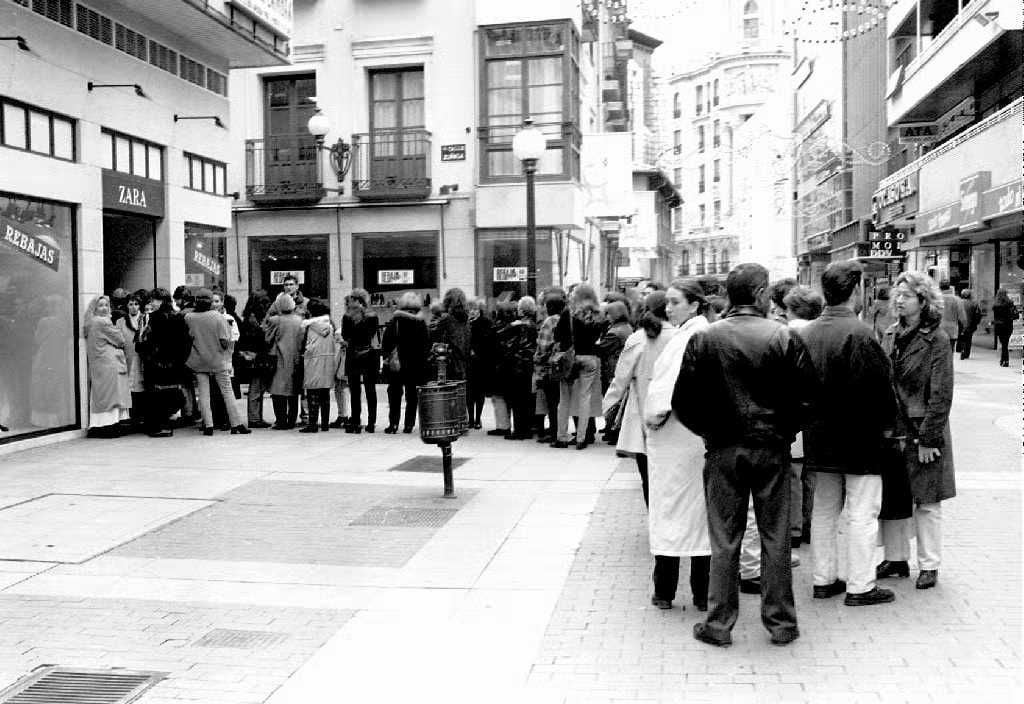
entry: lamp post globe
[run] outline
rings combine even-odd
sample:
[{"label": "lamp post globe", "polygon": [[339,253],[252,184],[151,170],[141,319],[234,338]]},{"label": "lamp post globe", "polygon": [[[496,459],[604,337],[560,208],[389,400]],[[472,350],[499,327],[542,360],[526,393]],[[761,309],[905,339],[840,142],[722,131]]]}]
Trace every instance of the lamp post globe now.
[{"label": "lamp post globe", "polygon": [[307,128],[310,134],[316,139],[318,143],[322,143],[325,137],[330,132],[330,123],[327,117],[318,109],[309,120],[307,124]]},{"label": "lamp post globe", "polygon": [[524,163],[524,168],[528,165],[525,163],[531,161],[535,164],[543,155],[546,149],[546,139],[542,131],[532,124],[532,120],[528,118],[524,122],[524,127],[515,134],[512,141],[512,149],[514,157]]},{"label": "lamp post globe", "polygon": [[525,177],[526,191],[526,264],[527,271],[526,294],[536,299],[537,293],[536,229],[535,224],[535,193],[534,180],[538,161],[543,155],[546,149],[546,138],[542,131],[533,125],[532,120],[528,116],[524,121],[523,127],[513,136],[512,149],[514,157],[521,161]]}]

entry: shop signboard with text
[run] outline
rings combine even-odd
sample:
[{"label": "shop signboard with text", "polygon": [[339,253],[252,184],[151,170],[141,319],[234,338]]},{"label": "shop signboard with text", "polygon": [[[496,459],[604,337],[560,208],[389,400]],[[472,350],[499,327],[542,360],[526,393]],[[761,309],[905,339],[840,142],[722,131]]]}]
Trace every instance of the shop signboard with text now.
[{"label": "shop signboard with text", "polygon": [[0,214],[0,241],[8,248],[17,251],[35,262],[55,271],[59,271],[61,251],[57,242],[46,227],[26,222],[19,222],[4,216]]},{"label": "shop signboard with text", "polygon": [[164,183],[111,170],[103,169],[102,176],[103,209],[131,213],[159,218],[164,217],[165,207]]},{"label": "shop signboard with text", "polygon": [[991,179],[991,171],[981,171],[961,179],[959,187],[960,203],[959,201],[960,223],[960,231],[969,231],[984,228],[981,193],[989,188]]},{"label": "shop signboard with text", "polygon": [[918,209],[918,172],[914,172],[875,192],[872,197],[872,219],[877,224],[890,222],[914,214]]},{"label": "shop signboard with text", "polygon": [[283,285],[285,278],[290,275],[295,277],[300,286],[305,284],[305,272],[302,270],[272,270],[270,273],[270,284],[274,286],[279,286]]},{"label": "shop signboard with text", "polygon": [[525,282],[527,279],[527,267],[493,267],[493,278],[494,282]]},{"label": "shop signboard with text", "polygon": [[982,217],[986,220],[1022,211],[1022,182],[1018,180],[986,191],[982,196]]},{"label": "shop signboard with text", "polygon": [[868,231],[868,251],[867,256],[874,258],[883,257],[899,257],[903,255],[903,245],[907,238],[906,233],[894,228],[883,228],[879,230],[872,229]]},{"label": "shop signboard with text", "polygon": [[379,270],[377,273],[377,284],[390,286],[399,285],[410,286],[414,284],[414,270],[402,269],[404,270]]}]

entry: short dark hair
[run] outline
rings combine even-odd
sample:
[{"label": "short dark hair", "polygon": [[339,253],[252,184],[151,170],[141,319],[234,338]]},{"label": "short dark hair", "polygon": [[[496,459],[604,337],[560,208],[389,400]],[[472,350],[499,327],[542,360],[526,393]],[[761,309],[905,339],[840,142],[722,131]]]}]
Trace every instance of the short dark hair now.
[{"label": "short dark hair", "polygon": [[796,278],[787,277],[779,280],[770,285],[768,289],[768,293],[771,300],[778,308],[785,308],[784,300],[786,296],[797,284]]},{"label": "short dark hair", "polygon": [[797,318],[805,320],[813,320],[820,316],[824,303],[822,295],[807,286],[798,285],[793,287],[786,296],[784,300],[784,306],[788,312]]},{"label": "short dark hair", "polygon": [[297,276],[291,273],[287,273],[282,279],[282,285],[292,280],[297,286],[299,283]]},{"label": "short dark hair", "polygon": [[757,301],[757,291],[767,286],[769,277],[767,269],[762,265],[754,263],[741,263],[732,269],[729,273],[726,280],[726,289],[729,300],[731,306],[754,305]]},{"label": "short dark hair", "polygon": [[856,287],[860,283],[864,268],[857,260],[847,260],[830,264],[821,277],[822,291],[827,305],[832,306],[843,304],[849,299]]},{"label": "short dark hair", "polygon": [[545,300],[545,309],[548,316],[557,315],[561,314],[566,309],[566,301],[564,297],[549,296]]},{"label": "short dark hair", "polygon": [[307,304],[307,310],[311,318],[312,317],[318,317],[330,314],[330,308],[326,302],[319,298],[311,298]]}]

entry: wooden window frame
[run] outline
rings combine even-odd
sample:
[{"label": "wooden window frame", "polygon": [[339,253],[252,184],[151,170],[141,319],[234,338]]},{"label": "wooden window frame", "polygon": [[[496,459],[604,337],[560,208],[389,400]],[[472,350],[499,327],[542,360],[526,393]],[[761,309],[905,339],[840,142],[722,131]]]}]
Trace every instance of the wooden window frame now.
[{"label": "wooden window frame", "polygon": [[[128,175],[132,175],[134,166],[131,146],[133,142],[143,146],[146,160],[146,176],[136,176],[158,182],[165,182],[166,150],[164,146],[157,143],[114,130],[106,128],[101,128],[101,134],[105,138],[110,136],[111,160],[111,170]],[[118,163],[117,158],[116,141],[119,137],[129,141],[129,163],[127,171],[118,171],[117,167]],[[149,150],[150,146],[160,152],[160,175],[155,179],[151,174],[150,169]]]}]

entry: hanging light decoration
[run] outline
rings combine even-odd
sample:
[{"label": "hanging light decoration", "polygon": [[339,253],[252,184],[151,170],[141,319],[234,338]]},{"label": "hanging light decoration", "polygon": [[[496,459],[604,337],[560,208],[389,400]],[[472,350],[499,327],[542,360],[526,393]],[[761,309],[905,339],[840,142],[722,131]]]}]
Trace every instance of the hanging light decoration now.
[{"label": "hanging light decoration", "polygon": [[[798,41],[814,44],[832,44],[848,41],[875,30],[884,19],[888,9],[893,4],[892,0],[858,0],[854,2],[835,0],[802,0],[793,20],[791,29],[786,29],[784,33],[793,35]],[[835,28],[841,24],[834,19],[837,12],[855,13],[861,20],[850,22],[850,26],[841,31]]]}]

